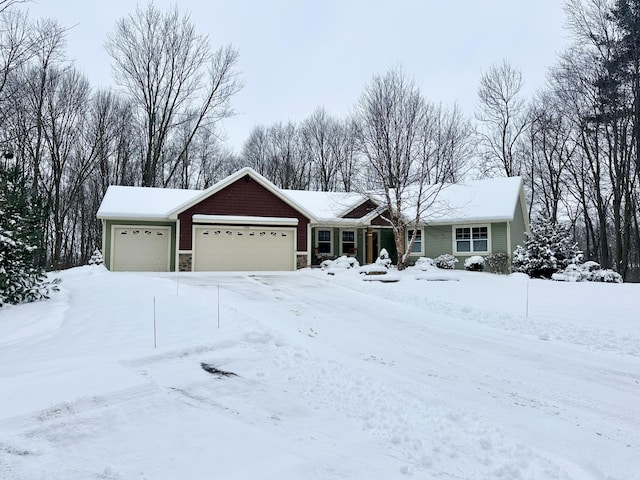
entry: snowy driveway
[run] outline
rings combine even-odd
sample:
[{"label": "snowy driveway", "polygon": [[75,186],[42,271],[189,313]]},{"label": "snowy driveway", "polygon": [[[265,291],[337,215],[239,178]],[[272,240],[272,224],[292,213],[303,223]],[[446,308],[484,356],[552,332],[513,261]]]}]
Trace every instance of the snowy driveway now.
[{"label": "snowy driveway", "polygon": [[[0,311],[0,385],[7,394],[0,402],[0,478],[292,478],[514,478],[633,479],[640,470],[639,411],[640,335],[636,285],[561,284],[461,272],[459,282],[423,282],[407,270],[395,285],[361,281],[352,270],[333,276],[309,270],[285,274],[126,275],[81,268],[66,274],[61,295],[50,302]],[[239,375],[220,379],[201,370],[201,361]],[[157,348],[153,348],[154,304]],[[597,306],[584,300],[598,297]]]}]

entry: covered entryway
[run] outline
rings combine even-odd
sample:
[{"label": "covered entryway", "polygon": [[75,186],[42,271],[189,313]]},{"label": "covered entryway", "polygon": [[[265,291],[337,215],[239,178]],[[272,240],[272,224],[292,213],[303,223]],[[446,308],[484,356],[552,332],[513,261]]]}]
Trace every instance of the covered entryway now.
[{"label": "covered entryway", "polygon": [[[278,226],[266,225],[258,226],[248,225],[242,226],[230,224],[216,225],[194,225],[193,236],[193,271],[291,271],[296,269],[296,228],[292,226]],[[279,224],[292,223],[297,223],[297,219],[274,219],[263,218],[262,222]],[[216,217],[200,215],[200,219],[213,221]],[[245,220],[250,218],[255,221],[260,220],[252,217],[246,217]]]},{"label": "covered entryway", "polygon": [[170,265],[170,252],[171,236],[169,227],[121,226],[114,226],[112,230],[112,244],[111,271],[169,271]]}]

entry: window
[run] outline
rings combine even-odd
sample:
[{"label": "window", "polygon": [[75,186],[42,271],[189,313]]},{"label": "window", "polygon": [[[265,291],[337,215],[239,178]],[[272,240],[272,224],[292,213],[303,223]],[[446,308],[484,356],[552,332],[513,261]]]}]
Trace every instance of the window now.
[{"label": "window", "polygon": [[350,255],[354,255],[356,252],[355,235],[355,231],[341,231],[341,248],[342,254]]},{"label": "window", "polygon": [[479,226],[477,227],[463,227],[455,229],[455,244],[457,253],[465,253],[488,252],[489,248],[488,239],[488,226]]},{"label": "window", "polygon": [[[415,229],[415,239],[411,249],[411,253],[420,254],[423,252],[422,245],[422,229]],[[409,243],[414,232],[412,229],[408,229],[406,237],[407,241],[407,247]]]},{"label": "window", "polygon": [[331,230],[317,230],[317,252],[320,254],[331,254],[332,249],[331,246]]}]

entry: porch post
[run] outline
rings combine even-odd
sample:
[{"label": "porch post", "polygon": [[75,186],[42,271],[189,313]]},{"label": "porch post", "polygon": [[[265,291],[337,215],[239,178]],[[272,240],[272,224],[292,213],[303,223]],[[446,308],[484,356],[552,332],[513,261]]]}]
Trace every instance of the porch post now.
[{"label": "porch post", "polygon": [[369,264],[373,263],[373,231],[371,226],[367,226],[366,237],[366,263]]}]

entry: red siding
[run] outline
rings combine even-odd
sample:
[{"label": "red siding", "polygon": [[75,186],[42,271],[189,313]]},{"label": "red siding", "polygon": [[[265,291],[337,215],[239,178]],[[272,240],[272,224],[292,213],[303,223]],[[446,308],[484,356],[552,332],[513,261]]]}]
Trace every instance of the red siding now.
[{"label": "red siding", "polygon": [[[366,200],[366,201],[343,216],[345,218],[361,218],[365,216],[374,210],[379,207],[375,203],[370,200]],[[386,211],[381,215],[379,215],[373,218],[370,225],[377,226],[390,226],[389,222],[382,217],[388,217],[388,211]]]},{"label": "red siding", "polygon": [[188,209],[179,214],[180,233],[179,250],[192,250],[192,215],[197,214],[243,216],[257,216],[295,218],[299,221],[297,229],[297,251],[307,251],[307,228],[309,219],[247,175]]},{"label": "red siding", "polygon": [[388,211],[386,211],[382,214],[377,216],[371,221],[371,225],[376,226],[382,226],[389,227],[390,225],[389,221],[384,218],[389,218]]},{"label": "red siding", "polygon": [[361,218],[377,208],[377,204],[368,199],[367,200],[343,216],[343,218]]}]

